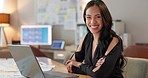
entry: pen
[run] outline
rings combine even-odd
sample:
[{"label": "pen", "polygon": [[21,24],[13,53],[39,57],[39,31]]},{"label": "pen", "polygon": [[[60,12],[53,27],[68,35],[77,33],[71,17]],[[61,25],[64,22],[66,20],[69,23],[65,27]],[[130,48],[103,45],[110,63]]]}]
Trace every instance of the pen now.
[{"label": "pen", "polygon": [[[70,61],[74,55],[74,52],[69,59]],[[69,61],[70,62],[66,62],[65,65],[66,65],[71,62]]]}]

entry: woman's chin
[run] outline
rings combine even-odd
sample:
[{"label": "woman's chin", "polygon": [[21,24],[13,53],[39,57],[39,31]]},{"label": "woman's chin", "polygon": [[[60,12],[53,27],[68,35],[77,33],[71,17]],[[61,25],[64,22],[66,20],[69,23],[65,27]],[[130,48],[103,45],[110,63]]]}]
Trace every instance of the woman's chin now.
[{"label": "woman's chin", "polygon": [[92,34],[98,34],[100,32],[96,31],[91,31]]}]

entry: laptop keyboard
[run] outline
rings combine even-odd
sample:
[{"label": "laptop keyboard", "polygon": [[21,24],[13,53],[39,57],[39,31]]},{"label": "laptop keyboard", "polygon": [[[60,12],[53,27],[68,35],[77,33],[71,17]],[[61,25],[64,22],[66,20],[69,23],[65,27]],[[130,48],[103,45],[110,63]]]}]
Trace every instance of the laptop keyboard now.
[{"label": "laptop keyboard", "polygon": [[45,73],[44,72],[45,78],[62,78],[59,76],[53,75]]},{"label": "laptop keyboard", "polygon": [[45,73],[44,71],[45,78],[77,78],[79,77],[73,74],[65,73],[54,71],[46,71]]}]

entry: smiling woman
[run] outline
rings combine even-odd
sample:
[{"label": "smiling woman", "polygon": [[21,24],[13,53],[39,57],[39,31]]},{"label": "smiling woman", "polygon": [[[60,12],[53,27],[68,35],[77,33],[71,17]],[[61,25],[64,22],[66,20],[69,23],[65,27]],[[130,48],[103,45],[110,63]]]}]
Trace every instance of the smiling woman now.
[{"label": "smiling woman", "polygon": [[[121,38],[112,30],[111,31],[112,23],[112,17],[107,7],[103,1],[101,0],[90,0],[92,1],[88,2],[84,10],[83,17],[85,23],[88,30],[88,32],[78,47],[77,51],[74,54],[66,63],[68,72],[71,73],[81,74],[85,74],[93,77],[94,78],[123,78],[122,72],[122,68],[125,62],[124,59],[123,54],[122,56],[123,47]],[[112,49],[108,49],[108,47],[112,47]],[[112,42],[113,40],[113,45],[112,46]],[[115,38],[115,42],[113,39]]]}]

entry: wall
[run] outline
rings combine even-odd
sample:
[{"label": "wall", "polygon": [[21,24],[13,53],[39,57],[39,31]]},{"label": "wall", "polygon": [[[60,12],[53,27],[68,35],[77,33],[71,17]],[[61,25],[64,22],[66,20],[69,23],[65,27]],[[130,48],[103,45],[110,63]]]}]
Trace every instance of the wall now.
[{"label": "wall", "polygon": [[4,30],[5,30],[8,42],[9,43],[11,43],[12,39],[15,37],[17,26],[18,28],[18,21],[17,17],[18,19],[17,14],[18,16],[17,11],[17,0],[4,0],[3,8],[5,8],[1,11],[4,13],[9,13],[10,15],[10,26],[9,27],[5,27]]},{"label": "wall", "polygon": [[19,25],[26,24],[36,24],[36,14],[35,5],[35,3],[36,5],[35,0],[27,0],[23,1],[21,0],[17,0],[18,2],[17,6],[19,19]]},{"label": "wall", "polygon": [[[18,6],[17,4],[18,8],[19,22],[19,26],[23,25],[24,24],[36,24],[36,20],[37,22],[36,17],[36,8],[35,10],[36,6],[36,0],[24,0],[26,1],[22,0],[18,0]],[[53,26],[53,39],[60,40],[58,39],[65,40],[67,44],[75,43],[74,42],[74,38],[75,40],[74,34],[75,36],[74,31],[64,30],[64,27],[62,26]],[[20,28],[19,30],[20,26],[18,29],[18,32],[20,32]]]},{"label": "wall", "polygon": [[[147,32],[148,28],[148,11],[147,6],[148,8],[147,2],[148,4],[148,0],[104,0],[107,5],[108,6],[110,11],[112,15],[114,20],[116,19],[120,19],[124,21],[126,25],[126,31],[124,32],[131,33],[132,35],[133,43],[148,43],[148,34],[147,36],[148,30]],[[36,18],[35,7],[36,1],[34,0],[18,0],[18,4],[19,22],[19,27],[22,24],[36,24]],[[73,42],[74,38],[74,36],[71,36],[75,33],[73,31],[69,33],[66,33],[68,32],[64,30],[62,26],[61,27],[55,26],[54,36],[53,38],[57,39],[61,38],[62,39],[69,40],[70,43]]]},{"label": "wall", "polygon": [[126,24],[125,32],[133,34],[132,35],[132,39],[133,43],[148,43],[148,34],[147,36],[148,30],[148,8],[147,10],[148,4],[147,6],[148,0],[104,0],[107,5],[108,6],[110,11],[112,15],[114,20],[117,19],[122,19]]}]

